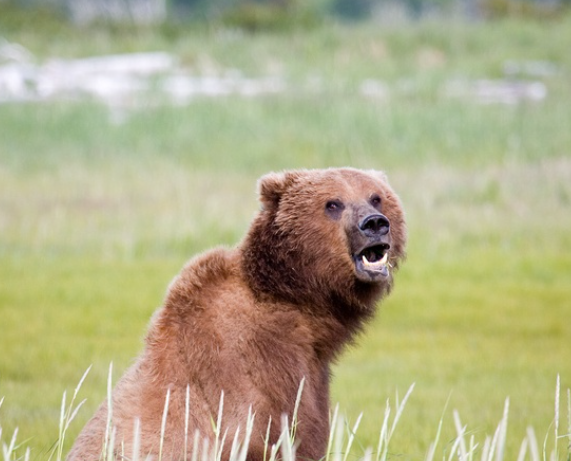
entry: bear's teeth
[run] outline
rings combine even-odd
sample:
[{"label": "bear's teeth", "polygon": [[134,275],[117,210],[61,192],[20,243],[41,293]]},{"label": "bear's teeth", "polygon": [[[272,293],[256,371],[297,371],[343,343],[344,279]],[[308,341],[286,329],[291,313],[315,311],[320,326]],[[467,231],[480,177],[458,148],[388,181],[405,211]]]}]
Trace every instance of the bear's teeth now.
[{"label": "bear's teeth", "polygon": [[387,264],[388,260],[388,253],[385,253],[382,259],[376,262],[369,262],[365,255],[362,256],[362,260],[363,264],[366,268],[373,269],[381,269]]}]

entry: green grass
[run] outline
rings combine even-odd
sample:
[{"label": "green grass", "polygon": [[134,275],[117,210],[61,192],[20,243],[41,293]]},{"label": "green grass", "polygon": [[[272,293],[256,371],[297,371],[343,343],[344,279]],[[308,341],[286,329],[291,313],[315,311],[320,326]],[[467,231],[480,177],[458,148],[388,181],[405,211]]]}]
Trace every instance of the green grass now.
[{"label": "green grass", "polygon": [[[351,166],[384,169],[404,201],[410,229],[409,257],[397,277],[395,290],[364,335],[335,366],[332,397],[353,425],[360,412],[365,412],[353,446],[355,458],[377,443],[387,399],[417,383],[391,442],[390,456],[423,460],[442,416],[443,430],[438,458],[456,436],[452,415],[454,408],[479,442],[496,429],[507,396],[510,404],[506,459],[515,459],[529,424],[534,427],[541,444],[546,433],[552,434],[554,387],[559,373],[563,390],[571,387],[571,252],[571,92],[570,17],[547,24],[511,21],[466,26],[422,24],[417,27],[377,30],[368,26],[352,29],[333,26],[305,32],[251,35],[225,30],[192,30],[169,35],[148,29],[113,32],[95,28],[90,35],[61,24],[21,23],[16,28],[0,13],[0,35],[26,46],[42,59],[51,56],[75,57],[114,52],[167,49],[201,73],[209,64],[221,69],[237,67],[252,76],[278,72],[293,88],[285,94],[255,99],[199,99],[186,107],[144,107],[126,111],[124,122],[117,125],[109,108],[87,103],[0,104],[0,397],[5,396],[0,412],[3,441],[19,426],[18,439],[32,448],[31,459],[42,459],[57,437],[62,391],[72,390],[88,365],[94,365],[78,396],[88,399],[69,431],[66,448],[105,396],[108,365],[113,361],[116,379],[138,353],[150,315],[161,302],[168,284],[188,257],[217,244],[237,244],[256,210],[255,178],[270,170],[299,167]],[[480,105],[443,96],[442,88],[450,78],[497,78],[508,59],[552,60],[559,72],[543,80],[550,92],[545,102],[512,107]],[[368,100],[358,93],[359,86],[367,78],[381,79],[391,88],[388,100]],[[321,91],[312,92],[307,81],[322,80]]]}]

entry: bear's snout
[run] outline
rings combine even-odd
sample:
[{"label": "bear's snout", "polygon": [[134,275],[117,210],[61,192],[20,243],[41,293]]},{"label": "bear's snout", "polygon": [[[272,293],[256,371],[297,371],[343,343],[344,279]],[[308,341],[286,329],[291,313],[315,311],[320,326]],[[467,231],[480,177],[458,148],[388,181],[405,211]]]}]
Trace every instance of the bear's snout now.
[{"label": "bear's snout", "polygon": [[370,212],[358,220],[352,234],[353,238],[352,243],[353,252],[352,253],[357,278],[365,282],[377,282],[381,280],[386,280],[389,276],[389,268],[393,266],[389,261],[390,256],[389,251],[391,246],[390,229],[390,222],[386,216],[378,212]]},{"label": "bear's snout", "polygon": [[384,215],[380,214],[372,214],[363,218],[358,225],[359,229],[365,236],[370,237],[376,237],[386,235],[389,231],[390,224],[388,219]]}]

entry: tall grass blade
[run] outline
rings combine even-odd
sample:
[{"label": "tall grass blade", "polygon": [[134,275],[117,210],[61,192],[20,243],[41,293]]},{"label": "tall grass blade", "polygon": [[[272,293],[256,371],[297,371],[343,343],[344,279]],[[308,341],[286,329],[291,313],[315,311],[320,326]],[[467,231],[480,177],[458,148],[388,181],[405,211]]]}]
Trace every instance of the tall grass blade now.
[{"label": "tall grass blade", "polygon": [[342,461],[342,453],[344,434],[343,428],[344,426],[344,419],[341,415],[337,420],[337,423],[334,430],[334,446],[333,461]]},{"label": "tall grass blade", "polygon": [[60,415],[58,429],[58,438],[54,445],[50,450],[48,461],[50,461],[55,454],[57,461],[61,461],[63,458],[63,449],[65,440],[65,436],[70,425],[77,415],[78,412],[86,401],[84,398],[78,405],[74,407],[75,401],[86,377],[91,369],[90,365],[82,376],[74,390],[72,397],[68,406],[67,403],[67,393],[65,390],[62,397],[62,402],[60,410]]},{"label": "tall grass blade", "polygon": [[[63,393],[61,407],[60,411],[58,439],[56,443],[56,461],[61,461],[62,457],[62,440],[64,432],[65,424],[65,417],[66,401],[67,393],[65,390]],[[51,460],[51,455],[50,458]]]},{"label": "tall grass blade", "polygon": [[441,435],[443,423],[444,415],[447,407],[450,400],[451,395],[449,395],[439,422],[437,430],[434,441],[430,444],[427,452],[426,461],[433,461],[436,449],[438,445]]},{"label": "tall grass blade", "polygon": [[215,461],[222,461],[222,454],[225,443],[228,433],[228,429],[226,429],[223,434],[222,438],[218,444],[218,451],[214,453],[214,457]]},{"label": "tall grass blade", "polygon": [[390,416],[391,411],[389,399],[387,398],[382,427],[380,432],[378,446],[377,445],[376,461],[385,461],[387,457],[388,453],[388,423]]},{"label": "tall grass blade", "polygon": [[[547,446],[549,437],[549,433],[547,433],[543,441],[543,445],[542,450],[543,461],[548,461],[547,452]],[[551,425],[550,426],[551,428]]]},{"label": "tall grass blade", "polygon": [[457,439],[458,443],[459,455],[460,459],[467,459],[467,451],[464,437],[467,426],[462,426],[458,410],[454,410],[453,413],[454,422],[457,433]]},{"label": "tall grass blade", "polygon": [[[85,403],[86,403],[87,399],[83,399],[76,407],[73,411],[73,412],[66,421],[66,424],[64,432],[63,437],[65,437],[65,433],[69,427],[71,423],[75,418],[76,417],[78,412]],[[73,399],[70,404],[70,405],[73,404]],[[63,444],[63,440],[62,438],[62,442]]]},{"label": "tall grass blade", "polygon": [[560,376],[558,373],[556,381],[556,386],[554,408],[554,447],[552,456],[556,461],[558,458],[558,452],[559,434],[560,396]]},{"label": "tall grass blade", "polygon": [[[203,440],[201,457],[201,461],[211,461],[210,458],[211,455],[209,449],[210,451],[210,443],[208,437],[204,437]],[[213,458],[214,460],[215,454],[214,453],[212,460]]]},{"label": "tall grass blade", "polygon": [[190,387],[189,383],[186,387],[185,402],[185,408],[184,431],[184,450],[183,452],[184,458],[182,459],[187,460],[188,458],[188,439],[190,408]]},{"label": "tall grass blade", "polygon": [[474,435],[471,435],[470,440],[469,450],[467,460],[469,461],[473,461],[475,451],[478,446],[479,445],[475,443],[475,440]]},{"label": "tall grass blade", "polygon": [[141,427],[139,418],[135,418],[134,425],[133,435],[132,456],[131,461],[139,461],[140,456],[141,444]]},{"label": "tall grass blade", "polygon": [[498,441],[496,453],[496,461],[503,461],[503,459],[505,452],[508,422],[510,401],[509,398],[506,398],[503,415],[498,427]]},{"label": "tall grass blade", "polygon": [[246,427],[244,440],[243,440],[240,452],[239,451],[238,461],[247,461],[248,450],[254,425],[255,415],[252,410],[252,407],[249,407],[248,415],[246,423]]},{"label": "tall grass blade", "polygon": [[270,456],[270,461],[275,461],[277,460],[278,452],[280,451],[282,440],[280,436],[277,443],[272,445]]},{"label": "tall grass blade", "polygon": [[216,424],[215,422],[214,429],[215,439],[214,443],[213,460],[218,460],[218,454],[220,447],[220,438],[222,421],[224,402],[224,391],[221,391],[221,394],[219,404],[219,409]]},{"label": "tall grass blade", "polygon": [[108,461],[115,461],[114,450],[116,434],[116,429],[114,426],[111,431],[108,446],[107,444],[106,459]]},{"label": "tall grass blade", "polygon": [[461,453],[457,453],[459,449],[461,443],[463,440],[465,427],[458,435],[454,441],[454,442],[451,447],[448,459],[448,461],[452,461],[456,456],[460,459],[465,459],[462,455]]},{"label": "tall grass blade", "polygon": [[501,428],[500,425],[498,425],[491,440],[491,444],[490,444],[488,456],[485,461],[492,461],[496,452],[496,447],[498,446],[498,442],[500,437]]},{"label": "tall grass blade", "polygon": [[409,388],[403,399],[403,400],[399,405],[397,397],[397,409],[389,435],[389,440],[394,432],[402,414],[405,406],[415,386],[414,382]]},{"label": "tall grass blade", "polygon": [[13,433],[12,437],[8,446],[7,447],[4,443],[3,446],[3,455],[5,460],[10,460],[14,451],[18,432],[18,428],[16,428]]},{"label": "tall grass blade", "polygon": [[343,461],[347,461],[355,436],[357,430],[360,424],[363,414],[362,412],[358,417],[356,422],[353,428],[350,432],[347,444],[345,451],[345,454],[343,458]]},{"label": "tall grass blade", "polygon": [[377,446],[376,461],[386,461],[388,454],[388,449],[390,441],[404,410],[406,404],[414,388],[415,384],[413,383],[407,391],[401,403],[399,402],[398,391],[396,398],[396,413],[392,424],[390,430],[388,428],[391,410],[389,400],[387,399],[382,427],[380,432],[378,445]]},{"label": "tall grass blade", "polygon": [[191,461],[198,461],[199,450],[200,438],[200,434],[197,428],[194,433],[194,436],[192,450]]},{"label": "tall grass blade", "polygon": [[333,415],[330,420],[330,432],[329,436],[325,461],[329,461],[332,450],[332,446],[337,423],[337,420],[339,416],[339,404],[337,404],[334,409]]},{"label": "tall grass blade", "polygon": [[529,445],[531,457],[532,461],[540,461],[540,457],[539,452],[537,440],[535,433],[532,427],[530,425],[527,429],[527,437],[529,441]]},{"label": "tall grass blade", "polygon": [[305,377],[303,377],[300,383],[297,394],[292,417],[292,423],[290,436],[292,443],[295,439],[296,432],[298,420],[298,411],[300,404],[305,381]]},{"label": "tall grass blade", "polygon": [[517,461],[524,461],[527,450],[528,444],[528,439],[527,437],[523,439],[518,455]]},{"label": "tall grass blade", "polygon": [[76,398],[82,386],[92,367],[92,365],[90,365],[86,370],[82,376],[75,389],[73,394],[72,401],[73,402]]},{"label": "tall grass blade", "polygon": [[283,414],[281,418],[282,428],[282,432],[281,437],[282,441],[281,448],[282,457],[282,461],[295,461],[295,451],[294,442],[291,440],[290,435],[291,434],[287,415]]},{"label": "tall grass blade", "polygon": [[270,444],[270,435],[272,420],[271,415],[269,418],[265,436],[264,440],[264,444],[263,461],[268,461],[267,458],[267,451]]},{"label": "tall grass blade", "polygon": [[491,437],[487,436],[484,442],[481,458],[482,461],[486,461],[489,460],[491,447],[492,439]]},{"label": "tall grass blade", "polygon": [[160,438],[159,445],[159,461],[162,461],[162,456],[164,444],[164,441],[166,433],[166,425],[168,417],[168,413],[170,400],[170,389],[168,387],[165,399],[165,403],[162,417],[161,426]]},{"label": "tall grass blade", "polygon": [[243,442],[240,441],[240,428],[239,425],[235,433],[230,452],[229,461],[246,461],[250,441],[250,437],[253,429],[254,416],[252,412],[252,408],[250,405],[248,412],[246,420],[246,427]]},{"label": "tall grass blade", "polygon": [[[104,441],[103,454],[108,453],[113,450],[109,448],[110,441],[112,434],[112,416],[113,412],[112,391],[112,382],[113,364],[111,361],[109,368],[107,384],[107,418],[105,435]],[[111,461],[111,458],[107,457],[108,461]]]},{"label": "tall grass blade", "polygon": [[567,435],[568,439],[567,452],[567,461],[571,461],[571,389],[567,388]]},{"label": "tall grass blade", "polygon": [[240,446],[239,438],[240,432],[240,428],[239,425],[237,429],[236,429],[234,437],[232,442],[229,459],[232,461],[237,461],[237,460],[239,456],[238,451],[239,453],[239,444]]}]

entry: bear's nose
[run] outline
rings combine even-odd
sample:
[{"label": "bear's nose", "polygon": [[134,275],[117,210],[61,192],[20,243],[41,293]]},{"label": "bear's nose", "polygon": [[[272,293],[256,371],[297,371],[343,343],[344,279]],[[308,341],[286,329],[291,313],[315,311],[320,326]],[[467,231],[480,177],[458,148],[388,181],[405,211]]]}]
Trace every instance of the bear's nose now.
[{"label": "bear's nose", "polygon": [[388,219],[384,215],[380,214],[373,214],[364,218],[359,224],[359,228],[364,234],[368,236],[379,235],[386,235],[389,231],[390,224]]}]

